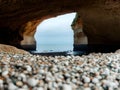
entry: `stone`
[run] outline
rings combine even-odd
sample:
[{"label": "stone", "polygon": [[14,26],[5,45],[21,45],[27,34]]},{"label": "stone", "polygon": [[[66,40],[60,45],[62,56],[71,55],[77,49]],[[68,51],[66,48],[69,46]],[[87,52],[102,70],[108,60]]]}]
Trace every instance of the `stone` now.
[{"label": "stone", "polygon": [[23,82],[19,81],[17,81],[16,84],[18,87],[22,87],[23,86]]},{"label": "stone", "polygon": [[0,44],[0,52],[10,53],[17,54],[31,54],[29,52],[19,49],[13,46],[2,44]]},{"label": "stone", "polygon": [[119,49],[114,52],[119,54],[120,53],[120,49]]},{"label": "stone", "polygon": [[31,66],[27,65],[25,66],[27,71],[31,72],[32,70]]},{"label": "stone", "polygon": [[85,83],[89,83],[90,82],[90,78],[85,76],[83,79]]},{"label": "stone", "polygon": [[63,86],[63,90],[72,90],[72,87],[70,85],[64,84]]},{"label": "stone", "polygon": [[109,75],[110,74],[110,70],[107,68],[105,68],[102,74]]},{"label": "stone", "polygon": [[23,87],[23,89],[28,90],[28,86],[27,85],[23,85],[22,89]]},{"label": "stone", "polygon": [[25,82],[27,81],[26,76],[24,73],[22,73],[17,77],[20,77],[24,83]]},{"label": "stone", "polygon": [[7,71],[3,71],[2,74],[2,76],[5,77],[9,74],[9,71],[5,70]]},{"label": "stone", "polygon": [[92,90],[88,87],[87,87],[82,90]]},{"label": "stone", "polygon": [[83,24],[82,26],[83,22],[82,24],[82,18],[79,13],[77,13],[71,25],[74,32],[74,44],[77,45],[84,44],[88,44],[88,40],[87,37],[83,31]]},{"label": "stone", "polygon": [[38,84],[38,80],[37,80],[33,78],[29,78],[27,81],[28,85],[32,87],[36,86]]},{"label": "stone", "polygon": [[0,89],[3,89],[4,84],[3,86],[3,81],[4,80],[0,79]]},{"label": "stone", "polygon": [[10,90],[15,90],[19,88],[12,83],[9,83],[8,88]]},{"label": "stone", "polygon": [[97,84],[99,81],[99,79],[97,78],[93,78],[92,81],[93,83]]},{"label": "stone", "polygon": [[3,80],[1,78],[0,80],[0,84],[3,84]]},{"label": "stone", "polygon": [[41,87],[38,87],[34,90],[45,90]]}]

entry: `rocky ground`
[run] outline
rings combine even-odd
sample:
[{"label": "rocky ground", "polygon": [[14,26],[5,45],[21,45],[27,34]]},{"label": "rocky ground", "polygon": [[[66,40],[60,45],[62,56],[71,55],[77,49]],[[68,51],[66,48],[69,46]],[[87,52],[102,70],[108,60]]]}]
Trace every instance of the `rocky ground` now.
[{"label": "rocky ground", "polygon": [[120,53],[109,53],[105,54],[99,53],[96,54],[94,53],[84,56],[57,56],[54,57],[50,56],[49,57],[45,56],[25,54],[0,53],[0,90],[48,90],[92,90],[119,90],[120,86]]},{"label": "rocky ground", "polygon": [[119,50],[114,53],[92,53],[88,55],[76,56],[49,56],[32,55],[28,53],[16,54],[18,53],[2,52],[0,54],[0,90],[120,90],[120,52]]}]

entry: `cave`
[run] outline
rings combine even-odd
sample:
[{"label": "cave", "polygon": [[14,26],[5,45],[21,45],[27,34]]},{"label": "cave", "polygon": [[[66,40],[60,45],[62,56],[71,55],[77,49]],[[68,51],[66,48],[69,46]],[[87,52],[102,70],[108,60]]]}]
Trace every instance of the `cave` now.
[{"label": "cave", "polygon": [[[120,0],[0,0],[0,90],[120,90]],[[72,50],[79,51],[86,51],[88,52],[81,55],[74,55],[74,53],[71,55],[61,55],[59,52],[58,54],[46,55],[45,56],[40,54],[36,55],[32,54],[25,50],[36,50],[37,43],[35,37],[34,38],[37,28],[37,26],[41,24],[46,20],[54,17],[72,12],[76,12],[76,16],[71,25],[74,33],[74,49]],[[87,44],[85,47],[81,44]],[[7,45],[1,45],[5,43]],[[102,53],[106,51],[108,53]],[[21,49],[17,48],[23,48]]]},{"label": "cave", "polygon": [[[63,0],[56,0],[58,1],[53,0],[52,2],[48,0],[47,1],[39,0],[25,0],[27,1],[19,0],[5,0],[7,1],[1,0],[0,3],[0,30],[1,32],[0,37],[0,41],[1,45],[2,43],[15,46],[18,46],[25,49],[27,48],[26,45],[30,45],[35,47],[33,48],[29,48],[35,50],[36,48],[36,42],[34,37],[35,31],[36,33],[36,28],[38,25],[39,24],[46,19],[58,16],[59,15],[65,14],[68,13],[77,12],[81,19],[79,20],[82,20],[82,30],[87,37],[87,43],[90,45],[120,45],[120,34],[119,36],[120,30],[119,31],[120,27],[120,1],[118,0],[86,0],[88,1],[80,0],[75,1],[71,0],[67,1]],[[81,34],[82,33],[76,34],[77,40],[75,37],[74,43],[75,44],[79,43],[80,39],[77,37],[80,36]],[[81,26],[81,24],[78,24],[78,26]]]}]

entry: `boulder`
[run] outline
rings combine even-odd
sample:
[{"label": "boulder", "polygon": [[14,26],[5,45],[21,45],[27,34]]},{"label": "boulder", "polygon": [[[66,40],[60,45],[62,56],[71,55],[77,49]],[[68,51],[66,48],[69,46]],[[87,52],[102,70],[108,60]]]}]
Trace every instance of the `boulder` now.
[{"label": "boulder", "polygon": [[19,54],[30,54],[30,53],[21,49],[19,49],[13,46],[8,45],[0,44],[0,53],[6,53]]}]

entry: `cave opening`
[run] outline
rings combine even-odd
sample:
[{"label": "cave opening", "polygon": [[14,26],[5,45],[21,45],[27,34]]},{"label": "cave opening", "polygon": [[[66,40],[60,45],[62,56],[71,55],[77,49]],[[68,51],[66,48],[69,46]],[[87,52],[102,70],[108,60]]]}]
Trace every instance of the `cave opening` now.
[{"label": "cave opening", "polygon": [[39,52],[60,52],[69,51],[73,51],[74,45],[74,33],[71,26],[72,23],[74,18],[75,18],[76,13],[68,13],[70,14],[66,14],[58,16],[54,18],[52,18],[45,20],[37,26],[36,32],[34,36],[36,41],[36,51]]}]

